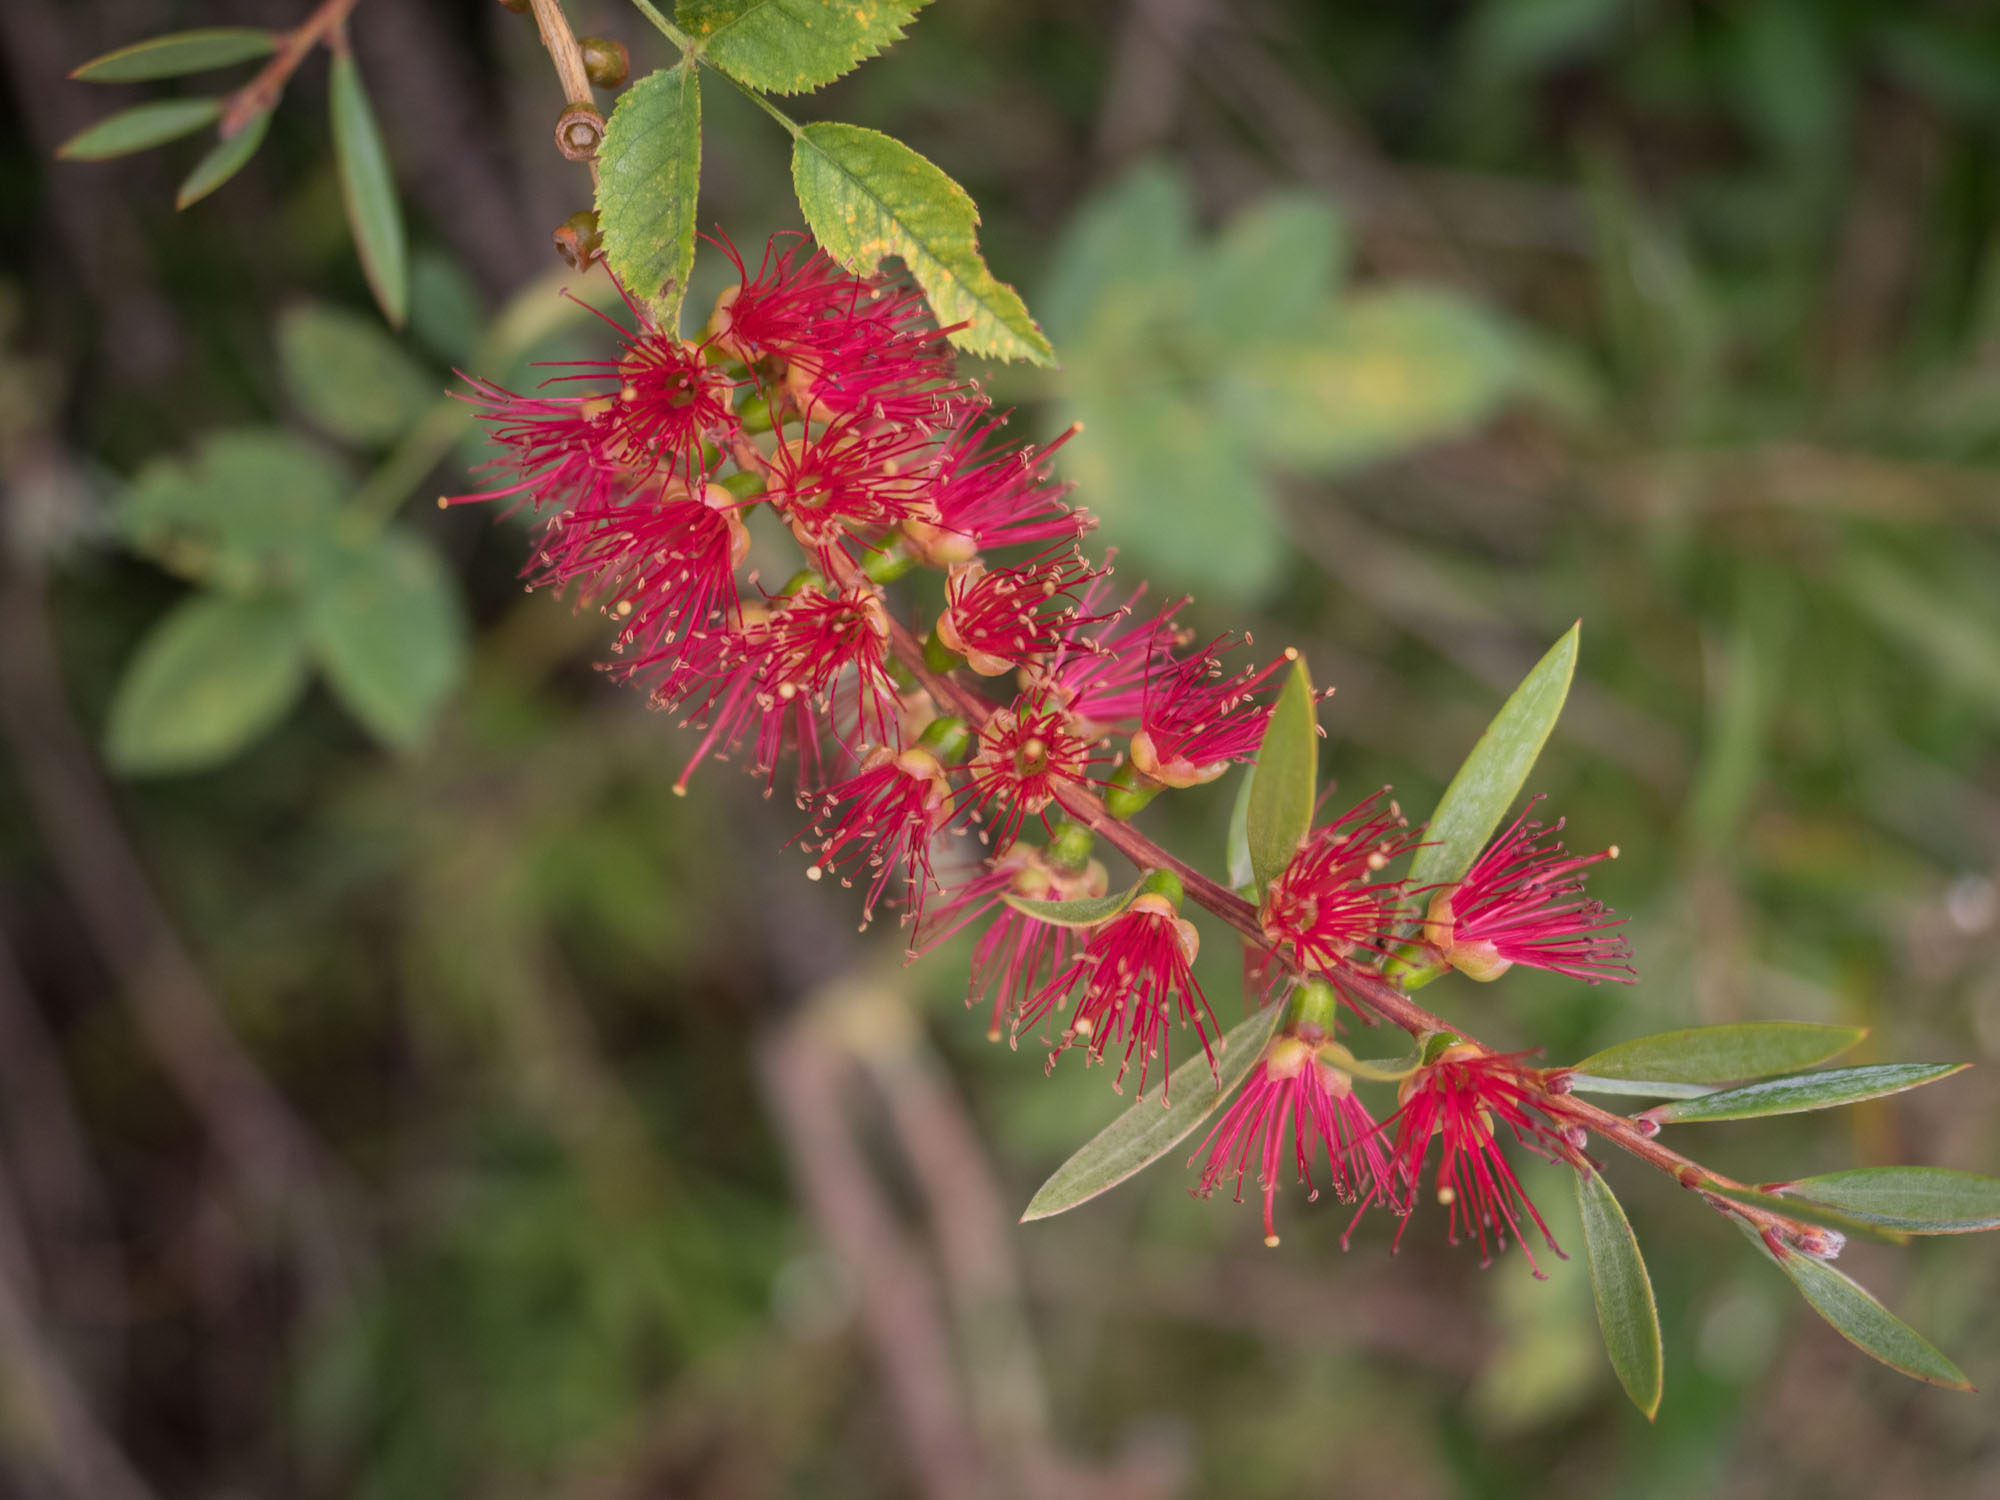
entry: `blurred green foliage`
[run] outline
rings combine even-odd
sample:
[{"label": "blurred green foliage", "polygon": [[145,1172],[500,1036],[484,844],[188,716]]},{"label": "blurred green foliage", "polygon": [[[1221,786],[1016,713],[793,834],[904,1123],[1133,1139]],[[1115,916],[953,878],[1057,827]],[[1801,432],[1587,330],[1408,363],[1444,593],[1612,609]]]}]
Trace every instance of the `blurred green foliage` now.
[{"label": "blurred green foliage", "polygon": [[[77,846],[25,767],[48,702],[26,697],[27,633],[9,636],[10,754],[0,788],[0,919],[80,1128],[102,1213],[75,1208],[47,1136],[0,1114],[7,1180],[36,1282],[30,1309],[106,1428],[162,1495],[888,1495],[924,1492],[867,1319],[784,1116],[770,1048],[815,983],[896,955],[891,932],[845,946],[852,904],[796,877],[793,814],[720,768],[672,798],[687,739],[592,669],[608,629],[519,587],[522,532],[428,504],[478,452],[462,425],[428,427],[447,363],[520,385],[556,314],[542,246],[590,185],[545,148],[555,88],[524,24],[492,4],[358,11],[353,29],[411,221],[410,339],[355,336],[368,308],[323,127],[280,110],[256,159],[184,217],[167,208],[194,155],[56,166],[52,147],[90,122],[57,79],[131,35],[125,6],[27,3],[1,33],[17,103],[0,188],[24,233],[0,246],[10,298],[0,431],[14,572],[44,571],[66,702],[115,757],[137,697],[155,765],[219,758],[274,726],[225,769],[124,784],[115,808],[219,1008],[324,1152],[325,1233],[287,1231],[243,1193],[166,1068],[92,922]],[[1213,7],[1161,55],[1123,4],[938,0],[890,53],[802,106],[908,140],[973,193],[987,260],[1045,322],[1064,370],[981,372],[1043,432],[1085,418],[1065,456],[1129,576],[1198,593],[1197,623],[1302,648],[1330,699],[1326,770],[1423,812],[1537,652],[1581,616],[1578,682],[1535,778],[1582,847],[1622,846],[1595,889],[1629,916],[1643,980],[1628,994],[1531,979],[1425,992],[1484,1035],[1567,1059],[1668,1026],[1777,1018],[1873,1026],[1857,1062],[2000,1053],[2000,492],[1999,21],[1955,4],[1484,0],[1402,7]],[[1290,1195],[1284,1247],[1264,1251],[1249,1207],[1192,1202],[1173,1162],[1047,1225],[1010,1225],[1036,1184],[1120,1108],[1101,1078],[983,1042],[983,1017],[959,1013],[965,944],[913,969],[898,1065],[847,1079],[845,1120],[949,1345],[984,1452],[1023,1452],[1019,1422],[1076,1463],[1193,1495],[1984,1495],[1995,1486],[1991,1400],[1903,1386],[1818,1325],[1777,1272],[1672,1184],[1610,1161],[1660,1297],[1668,1378],[1656,1428],[1630,1413],[1604,1360],[1562,1182],[1529,1179],[1572,1259],[1535,1284],[1514,1254],[1482,1274],[1425,1205],[1390,1260],[1384,1222],[1337,1250],[1346,1213]],[[1999,1097],[1982,1071],[1830,1116],[1685,1128],[1704,1159],[1751,1182],[1912,1159],[1992,1173]],[[1842,1260],[1990,1389],[2000,1326],[1991,1248],[1964,1238]],[[739,97],[709,91],[701,215],[747,248],[795,221],[782,143]],[[1018,1295],[970,1282],[932,1193],[993,1180]],[[930,1077],[974,1126],[975,1170],[929,1175],[900,1111]],[[14,1359],[0,1429],[0,1488],[62,1494]],[[241,671],[196,647],[121,690],[203,608],[272,613]],[[1172,847],[1214,860],[1234,786],[1164,797],[1146,817]],[[356,493],[395,463],[392,522],[369,584],[343,596]],[[578,26],[630,42],[638,72],[669,59],[626,8],[583,0]],[[1237,954],[1207,929],[1201,979],[1230,1018]],[[1032,1380],[994,1328],[1003,1303],[1032,1331]],[[28,1051],[9,1041],[0,1100],[21,1099]],[[175,25],[231,19],[189,2],[154,8]]]}]

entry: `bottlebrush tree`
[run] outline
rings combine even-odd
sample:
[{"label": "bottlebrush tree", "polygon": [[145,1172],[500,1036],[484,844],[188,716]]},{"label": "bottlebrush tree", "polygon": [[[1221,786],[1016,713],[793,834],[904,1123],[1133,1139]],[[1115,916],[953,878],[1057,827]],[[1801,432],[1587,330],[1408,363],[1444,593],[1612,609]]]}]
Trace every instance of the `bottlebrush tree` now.
[{"label": "bottlebrush tree", "polygon": [[[968,995],[993,1037],[1045,1051],[1051,1072],[1104,1067],[1132,1105],[1034,1194],[1023,1222],[1067,1211],[1188,1145],[1193,1191],[1261,1197],[1265,1243],[1279,1245],[1280,1197],[1331,1191],[1354,1217],[1428,1218],[1480,1259],[1564,1253],[1516,1171],[1526,1154],[1570,1169],[1602,1328],[1616,1375],[1648,1418],[1662,1400],[1660,1330],[1645,1261],[1605,1173],[1621,1157],[1660,1171],[1732,1222],[1848,1340],[1906,1375],[1966,1390],[1958,1368],[1836,1266],[1848,1235],[1893,1241],[2000,1226],[2000,1181],[1923,1166],[1876,1167],[1753,1185],[1717,1173],[1667,1143],[1673,1126],[1835,1108],[1950,1078],[1952,1062],[1827,1066],[1862,1039],[1859,1028],[1779,1022],[1696,1028],[1628,1042],[1565,1065],[1490,1046],[1414,997],[1448,970],[1490,983],[1523,966],[1594,984],[1635,979],[1620,918],[1585,893],[1591,869],[1618,851],[1571,853],[1524,789],[1565,700],[1581,641],[1573,627],[1502,706],[1429,817],[1415,821],[1384,789],[1343,808],[1319,790],[1318,695],[1303,659],[1188,631],[1179,601],[1118,580],[1052,465],[1054,448],[1009,440],[1006,415],[955,365],[958,352],[1048,364],[1054,353],[1019,296],[986,267],[971,198],[928,160],[887,135],[835,122],[797,124],[771,98],[825,85],[897,39],[920,5],[681,0],[675,19],[634,0],[681,59],[626,86],[623,47],[573,37],[557,0],[531,0],[563,91],[556,145],[592,171],[596,203],[555,230],[556,247],[577,270],[604,259],[621,289],[612,356],[558,367],[521,392],[495,382],[504,347],[474,358],[456,410],[482,422],[498,455],[449,500],[529,509],[539,523],[525,575],[611,619],[610,669],[697,733],[686,769],[729,758],[799,800],[795,853],[813,880],[854,888],[859,919],[900,922],[913,957],[976,929]],[[426,653],[358,649],[343,587],[385,588],[421,635],[429,566],[378,528],[453,436],[450,411],[349,502],[376,530],[339,531],[334,500],[285,500],[311,522],[269,527],[274,498],[224,516],[198,501],[228,472],[298,485],[296,452],[228,446],[140,486],[127,508],[133,537],[214,591],[136,662],[112,749],[138,768],[167,768],[228,751],[290,701],[311,649],[361,717],[394,742],[435,692],[398,678]],[[290,77],[320,44],[333,53],[333,136],[355,242],[384,316],[398,322],[408,304],[407,255],[383,145],[345,41],[353,0],[327,0],[290,33],[219,29],[154,38],[84,65],[77,78],[128,83],[269,59],[231,95],[141,104],[84,132],[64,154],[103,159],[215,124],[218,140],[181,189],[184,205],[214,190],[250,157]],[[718,233],[709,244],[736,272],[690,336],[683,295],[695,259],[703,81],[741,91],[793,139],[793,180],[809,231],[744,254]],[[1155,797],[1219,779],[1244,767],[1219,874],[1161,847],[1140,826]],[[227,668],[269,685],[228,732],[173,736],[173,683]],[[1196,978],[1193,902],[1241,941],[1247,1018],[1226,1029]],[[752,519],[794,552],[785,570],[749,571]],[[942,576],[942,608],[917,614],[899,582],[924,569]],[[1137,877],[1114,891],[1103,851],[1128,860]],[[592,88],[622,89],[607,119]],[[1595,1099],[1649,1101],[1628,1115]]]}]

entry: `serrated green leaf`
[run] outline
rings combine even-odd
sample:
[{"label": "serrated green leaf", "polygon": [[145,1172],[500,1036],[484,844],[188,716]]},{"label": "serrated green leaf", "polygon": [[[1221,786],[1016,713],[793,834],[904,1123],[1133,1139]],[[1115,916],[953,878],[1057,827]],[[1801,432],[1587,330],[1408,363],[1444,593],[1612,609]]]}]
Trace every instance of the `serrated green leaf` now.
[{"label": "serrated green leaf", "polygon": [[1467,299],[1431,289],[1396,288],[1351,297],[1294,327],[1290,339],[1259,342],[1229,367],[1220,391],[1226,411],[1262,451],[1283,462],[1325,474],[1349,471],[1439,439],[1469,431],[1492,415],[1515,385],[1514,343],[1489,312]]},{"label": "serrated green leaf", "polygon": [[1093,927],[1121,913],[1139,894],[1143,880],[1124,891],[1100,897],[1057,901],[1034,900],[1009,892],[1002,897],[1012,907],[1037,920],[1056,926],[1075,928]]},{"label": "serrated green leaf", "polygon": [[[1046,324],[1065,345],[1065,359],[1074,354],[1071,345],[1101,339],[1091,325],[1100,319],[1125,326],[1113,332],[1138,331],[1151,322],[1151,309],[1184,308],[1196,298],[1200,263],[1193,245],[1194,210],[1183,177],[1159,163],[1148,163],[1135,168],[1107,190],[1094,194],[1070,220],[1057,250],[1049,277],[1037,298]],[[1146,310],[1135,317],[1129,309]]]},{"label": "serrated green leaf", "polygon": [[681,0],[676,9],[676,22],[696,40],[702,56],[739,81],[767,92],[791,94],[811,91],[835,80],[898,40],[927,0]]},{"label": "serrated green leaf", "polygon": [[271,54],[276,50],[278,35],[268,30],[243,27],[210,27],[159,36],[108,52],[72,70],[70,79],[103,83],[128,83],[177,76],[219,68]]},{"label": "serrated green leaf", "polygon": [[1256,761],[1257,772],[1249,797],[1246,836],[1255,884],[1260,891],[1286,868],[1310,829],[1316,799],[1319,740],[1312,686],[1304,659],[1297,657],[1274,706]]},{"label": "serrated green leaf", "polygon": [[386,445],[434,405],[440,386],[374,319],[324,304],[308,303],[289,307],[278,319],[277,344],[286,390],[307,417],[332,436],[361,445]]},{"label": "serrated green leaf", "polygon": [[1217,1045],[1218,1081],[1205,1073],[1182,1087],[1168,1106],[1142,1099],[1129,1108],[1064,1163],[1038,1190],[1022,1215],[1021,1223],[1051,1217],[1080,1205],[1124,1181],[1164,1155],[1207,1119],[1250,1073],[1284,1006],[1274,1003],[1240,1023]]},{"label": "serrated green leaf", "polygon": [[690,58],[649,75],[625,91],[614,108],[599,149],[598,209],[608,263],[628,289],[653,306],[662,325],[675,329],[693,260],[700,170],[701,116],[698,69]]},{"label": "serrated green leaf", "polygon": [[1867,1034],[1867,1028],[1787,1022],[1768,1022],[1684,1029],[1636,1039],[1600,1051],[1574,1065],[1577,1072],[1598,1080],[1714,1085],[1798,1071],[1831,1060],[1860,1042]]},{"label": "serrated green leaf", "polygon": [[336,54],[328,83],[336,161],[349,226],[368,284],[388,323],[400,329],[408,311],[408,250],[403,220],[390,165],[375,116],[358,69],[350,53]]},{"label": "serrated green leaf", "polygon": [[147,149],[191,133],[219,120],[222,104],[219,99],[173,99],[140,104],[95,123],[59,146],[55,153],[60,159],[92,161],[112,159]]},{"label": "serrated green leaf", "polygon": [[246,165],[261,145],[269,129],[270,112],[266,111],[249,118],[235,135],[218,141],[189,174],[178,189],[175,204],[177,210],[183,210],[214,192]]},{"label": "serrated green leaf", "polygon": [[307,656],[297,608],[290,599],[269,596],[248,599],[200,594],[183,602],[157,622],[128,663],[111,703],[106,740],[107,761],[125,775],[162,775],[200,770],[228,759],[273,727],[295,703],[307,682]]},{"label": "serrated green leaf", "polygon": [[1788,1204],[1796,1202],[1832,1208],[1855,1220],[1907,1234],[1944,1234],[1973,1232],[2000,1228],[2000,1180],[1952,1169],[1916,1166],[1892,1166],[1848,1170],[1800,1179],[1773,1189]]},{"label": "serrated green leaf", "polygon": [[209,433],[190,460],[156,459],[143,468],[117,502],[117,518],[122,532],[132,545],[183,577],[239,593],[253,593],[300,578],[332,544],[336,510],[344,486],[341,474],[317,448],[272,428]]},{"label": "serrated green leaf", "polygon": [[1235,349],[1268,341],[1290,342],[1302,327],[1320,320],[1346,256],[1346,233],[1340,215],[1324,199],[1306,193],[1286,193],[1268,198],[1230,220],[1200,269],[1194,313],[1211,341]]},{"label": "serrated green leaf", "polygon": [[1601,1175],[1587,1165],[1576,1169],[1578,1204],[1599,1324],[1613,1369],[1631,1400],[1650,1422],[1656,1418],[1663,1392],[1663,1356],[1658,1312],[1648,1273],[1627,1216]]},{"label": "serrated green leaf", "polygon": [[1661,1124],[1748,1119],[1836,1107],[1894,1094],[1946,1078],[1964,1070],[1968,1064],[1889,1064],[1819,1071],[1772,1079],[1667,1103],[1644,1113]]},{"label": "serrated green leaf", "polygon": [[1975,1389],[1955,1365],[1913,1329],[1901,1321],[1855,1281],[1826,1262],[1792,1249],[1779,1256],[1755,1233],[1745,1229],[1760,1250],[1789,1277],[1810,1305],[1849,1342],[1888,1366],[1914,1378],[1945,1387],[1969,1392]]},{"label": "serrated green leaf", "polygon": [[452,582],[433,552],[416,538],[391,532],[364,548],[352,550],[315,580],[305,601],[305,621],[312,649],[337,697],[374,736],[392,749],[409,753],[428,739],[436,714],[459,681],[465,658],[466,625]]},{"label": "serrated green leaf", "polygon": [[1226,839],[1226,864],[1230,886],[1239,893],[1255,897],[1255,875],[1251,860],[1248,837],[1248,819],[1251,793],[1255,778],[1255,765],[1243,767],[1241,778],[1233,804]]},{"label": "serrated green leaf", "polygon": [[950,341],[970,353],[1052,365],[1053,351],[1014,290],[993,277],[977,247],[978,210],[963,189],[927,159],[885,134],[850,125],[827,122],[806,125],[795,138],[793,182],[807,222],[823,249],[853,272],[872,274],[885,258],[900,257],[924,292],[941,326],[955,327]]},{"label": "serrated green leaf", "polygon": [[1564,706],[1574,671],[1580,640],[1580,621],[1555,643],[1500,709],[1448,786],[1425,832],[1426,843],[1414,855],[1409,880],[1413,889],[1456,881],[1465,875],[1514,802]]}]

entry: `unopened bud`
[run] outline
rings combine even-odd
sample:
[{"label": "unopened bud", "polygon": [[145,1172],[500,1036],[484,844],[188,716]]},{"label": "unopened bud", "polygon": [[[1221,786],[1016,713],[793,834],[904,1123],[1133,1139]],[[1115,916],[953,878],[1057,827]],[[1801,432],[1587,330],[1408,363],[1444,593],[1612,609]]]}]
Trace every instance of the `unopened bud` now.
[{"label": "unopened bud", "polygon": [[610,90],[622,87],[628,78],[630,70],[629,53],[622,43],[602,37],[586,37],[578,40],[588,78],[595,87]]},{"label": "unopened bud", "polygon": [[565,262],[578,271],[587,270],[602,253],[603,240],[598,214],[592,210],[582,210],[568,217],[553,233],[555,249]]},{"label": "unopened bud", "polygon": [[739,501],[748,501],[762,495],[767,487],[767,482],[761,473],[745,470],[724,476],[717,483]]},{"label": "unopened bud", "polygon": [[760,393],[752,392],[737,410],[737,417],[744,433],[753,435],[770,431],[772,427],[772,413],[768,400]]},{"label": "unopened bud", "polygon": [[531,0],[498,0],[503,8],[515,14],[524,14],[530,10]]},{"label": "unopened bud", "polygon": [[1116,770],[1110,780],[1105,796],[1105,806],[1111,816],[1122,821],[1128,821],[1146,807],[1162,789],[1160,785],[1143,776],[1129,760]]}]

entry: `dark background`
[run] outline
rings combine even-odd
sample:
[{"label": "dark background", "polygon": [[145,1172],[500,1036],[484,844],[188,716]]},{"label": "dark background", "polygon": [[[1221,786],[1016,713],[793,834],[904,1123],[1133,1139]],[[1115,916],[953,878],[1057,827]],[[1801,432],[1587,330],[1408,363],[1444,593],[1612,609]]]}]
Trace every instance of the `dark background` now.
[{"label": "dark background", "polygon": [[[297,420],[277,373],[272,320],[301,295],[367,312],[327,152],[322,59],[303,67],[260,157],[210,202],[171,212],[189,144],[107,165],[56,165],[52,148],[112,106],[177,88],[91,89],[62,79],[84,57],[178,25],[296,23],[296,9],[259,0],[8,0],[0,155],[0,455],[9,559],[0,635],[0,1493],[58,1497],[963,1495],[1772,1496],[2000,1494],[1994,1402],[1907,1383],[1840,1342],[1713,1214],[1636,1166],[1613,1162],[1659,1288],[1669,1366],[1664,1412],[1649,1429],[1610,1379],[1577,1262],[1537,1285],[1514,1254],[1484,1273],[1421,1212],[1393,1260],[1380,1222],[1340,1252],[1341,1208],[1288,1195],[1274,1253],[1249,1208],[1191,1200],[1175,1163],[1060,1221],[1014,1226],[1032,1188],[1117,1107],[1101,1080],[996,1046],[959,1006],[964,946],[903,970],[894,931],[853,934],[853,900],[800,879],[793,810],[722,767],[671,797],[688,739],[594,670],[603,622],[518,587],[523,534],[415,491],[406,519],[449,558],[475,632],[467,675],[420,753],[384,753],[322,692],[220,770],[121,781],[96,751],[122,664],[184,585],[116,544],[109,510],[126,475],[220,425]],[[1503,694],[1573,618],[1586,622],[1577,691],[1537,774],[1582,847],[1622,846],[1595,889],[1629,916],[1642,979],[1630,992],[1518,980],[1427,992],[1481,1035],[1560,1059],[1666,1026],[1776,1017],[1869,1024],[1861,1060],[1989,1058],[2000,1049],[2000,475],[2000,23],[1982,6],[1885,0],[1504,0],[1383,6],[1205,0],[937,0],[902,46],[794,110],[887,128],[953,173],[981,204],[989,261],[1035,305],[1060,274],[1066,225],[1144,158],[1181,174],[1207,232],[1275,190],[1306,191],[1339,210],[1359,285],[1442,285],[1505,324],[1544,364],[1493,412],[1355,464],[1300,474],[1250,448],[1284,561],[1233,601],[1184,560],[1159,581],[1197,590],[1199,622],[1302,647],[1326,683],[1330,773],[1425,810]],[[529,24],[493,4],[362,1],[353,27],[424,265],[410,346],[442,369],[451,319],[480,321],[553,264],[548,231],[588,200],[586,176],[548,147],[558,91]],[[1894,1160],[2000,1171],[1999,1093],[1980,1070],[1920,1094],[1806,1119],[1694,1129],[1685,1147],[1750,1181]],[[2000,1378],[1993,1250],[1967,1239],[1850,1250],[1843,1262],[1989,1388]],[[782,137],[738,98],[710,88],[701,214],[747,247],[794,223]],[[1100,353],[1088,328],[1051,327],[1071,373],[986,372],[1034,431],[1055,431]],[[1183,852],[1219,851],[1228,783],[1148,815]],[[626,39],[641,71],[669,59],[638,16],[604,1],[572,7],[580,29]],[[1137,551],[1200,496],[1109,517],[1101,539]],[[1578,1239],[1564,1183],[1528,1175],[1566,1245]],[[1209,931],[1211,995],[1235,1007],[1229,945]]]}]

